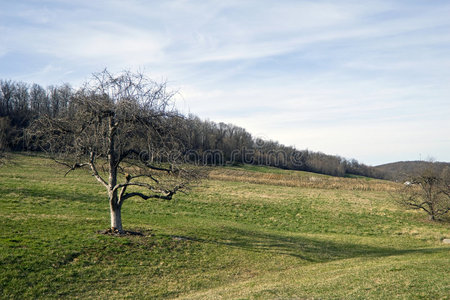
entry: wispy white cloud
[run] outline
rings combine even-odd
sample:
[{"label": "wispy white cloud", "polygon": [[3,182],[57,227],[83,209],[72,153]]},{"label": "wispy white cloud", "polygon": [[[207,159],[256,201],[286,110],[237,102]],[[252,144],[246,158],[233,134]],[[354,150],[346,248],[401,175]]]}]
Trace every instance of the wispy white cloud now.
[{"label": "wispy white cloud", "polygon": [[357,158],[369,164],[405,158],[415,159],[419,153],[450,161],[450,146],[447,140],[440,138],[443,132],[450,130],[450,123],[445,116],[450,115],[449,95],[450,63],[450,4],[444,1],[430,3],[418,1],[312,1],[217,1],[139,1],[58,1],[46,0],[41,2],[13,1],[6,3],[0,14],[0,77],[11,77],[48,84],[64,81],[79,82],[91,73],[107,67],[116,72],[125,68],[143,68],[157,78],[168,78],[174,87],[181,90],[179,108],[213,120],[231,122],[285,143]]}]

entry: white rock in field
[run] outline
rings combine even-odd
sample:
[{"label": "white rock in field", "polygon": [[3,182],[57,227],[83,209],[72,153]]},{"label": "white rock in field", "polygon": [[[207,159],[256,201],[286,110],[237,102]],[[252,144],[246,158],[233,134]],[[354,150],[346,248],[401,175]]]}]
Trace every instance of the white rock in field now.
[{"label": "white rock in field", "polygon": [[443,239],[443,241],[442,242],[446,244],[450,244],[450,239]]}]

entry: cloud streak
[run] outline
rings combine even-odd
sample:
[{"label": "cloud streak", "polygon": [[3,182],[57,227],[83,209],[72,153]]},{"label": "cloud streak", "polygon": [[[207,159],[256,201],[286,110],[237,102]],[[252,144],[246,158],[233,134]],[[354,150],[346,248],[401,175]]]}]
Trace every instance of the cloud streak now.
[{"label": "cloud streak", "polygon": [[218,121],[233,122],[255,133],[261,133],[287,144],[353,157],[372,164],[402,159],[417,159],[420,154],[450,161],[450,146],[448,140],[440,136],[449,129],[450,63],[450,5],[444,1],[429,3],[418,1],[342,1],[338,3],[330,1],[149,1],[47,1],[12,1],[5,3],[0,15],[0,77],[37,82],[43,84],[57,84],[66,81],[79,84],[91,73],[106,67],[115,72],[128,68],[141,68],[157,79],[168,78],[173,86],[181,90],[179,109]]}]

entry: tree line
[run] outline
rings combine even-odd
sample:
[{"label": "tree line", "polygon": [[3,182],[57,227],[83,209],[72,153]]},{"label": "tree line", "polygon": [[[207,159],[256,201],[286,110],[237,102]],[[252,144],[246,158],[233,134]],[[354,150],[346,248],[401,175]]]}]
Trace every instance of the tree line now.
[{"label": "tree line", "polygon": [[[161,134],[156,131],[148,136],[148,145],[152,145],[147,154],[154,158],[161,157],[161,150],[167,158],[168,153],[182,157],[188,162],[205,165],[248,164],[272,166],[287,169],[307,171],[336,176],[346,176],[350,174],[378,178],[382,178],[386,175],[380,170],[363,164],[354,159],[348,159],[338,156],[307,150],[299,150],[290,146],[286,146],[275,141],[256,138],[243,128],[231,124],[219,123],[201,119],[196,115],[181,116],[177,113],[175,117],[169,115],[164,118],[165,126],[177,129],[172,131],[170,143],[165,142],[162,148]],[[58,118],[76,108],[73,100],[77,91],[68,84],[49,86],[45,88],[37,84],[30,84],[8,80],[0,80],[0,150],[25,151],[39,150],[33,142],[26,138],[25,132],[32,122],[44,118]]]}]

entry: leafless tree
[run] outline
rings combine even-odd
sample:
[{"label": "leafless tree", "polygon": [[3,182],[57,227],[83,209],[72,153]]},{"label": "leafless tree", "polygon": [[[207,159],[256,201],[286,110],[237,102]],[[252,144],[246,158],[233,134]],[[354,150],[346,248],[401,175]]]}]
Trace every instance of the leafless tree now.
[{"label": "leafless tree", "polygon": [[[204,164],[215,165],[223,163],[242,163],[265,164],[290,169],[316,172],[336,176],[343,176],[350,174],[380,178],[391,176],[389,172],[384,172],[382,168],[369,167],[354,160],[347,160],[340,157],[307,150],[298,151],[295,147],[283,145],[277,142],[255,138],[243,128],[237,127],[231,124],[217,123],[191,115],[185,118],[170,117],[170,113],[164,122],[171,125],[164,128],[176,128],[176,136],[179,144],[185,145],[185,150],[182,154],[194,161]],[[35,145],[26,144],[24,140],[24,133],[32,121],[40,118],[47,119],[60,119],[65,116],[72,114],[77,105],[76,101],[72,102],[80,93],[68,85],[56,86],[50,86],[46,89],[36,84],[31,85],[21,82],[14,82],[10,80],[0,80],[0,148],[17,151],[24,150],[36,150]],[[221,153],[221,160],[213,158],[210,153]],[[159,140],[152,137],[152,143]],[[158,84],[154,84],[156,92]]]},{"label": "leafless tree", "polygon": [[2,167],[4,165],[6,158],[4,153],[2,149],[0,149],[0,167]]},{"label": "leafless tree", "polygon": [[8,142],[10,127],[10,121],[8,117],[0,117],[0,153],[8,149]]},{"label": "leafless tree", "polygon": [[50,153],[60,163],[68,167],[67,174],[76,169],[85,167],[89,169],[95,179],[106,188],[109,202],[111,221],[111,230],[123,233],[121,209],[125,201],[132,197],[139,197],[146,200],[152,198],[170,200],[178,192],[186,191],[190,183],[200,178],[200,173],[197,169],[188,167],[180,162],[176,154],[182,145],[174,138],[174,129],[171,121],[179,117],[170,105],[174,94],[167,91],[165,83],[156,83],[140,73],[124,72],[115,76],[106,70],[93,75],[93,79],[84,85],[81,89],[74,93],[65,110],[56,116],[51,115],[37,119],[30,128],[28,137]]},{"label": "leafless tree", "polygon": [[15,84],[9,80],[1,80],[0,83],[0,98],[2,99],[1,103],[2,102],[0,114],[3,115],[8,115],[12,109],[15,90]]},{"label": "leafless tree", "polygon": [[409,208],[422,210],[428,213],[430,220],[436,220],[447,214],[450,210],[450,169],[447,167],[446,169],[442,170],[435,168],[431,165],[418,175],[414,176],[405,182],[401,192],[400,203]]}]

